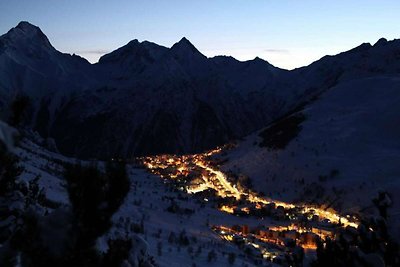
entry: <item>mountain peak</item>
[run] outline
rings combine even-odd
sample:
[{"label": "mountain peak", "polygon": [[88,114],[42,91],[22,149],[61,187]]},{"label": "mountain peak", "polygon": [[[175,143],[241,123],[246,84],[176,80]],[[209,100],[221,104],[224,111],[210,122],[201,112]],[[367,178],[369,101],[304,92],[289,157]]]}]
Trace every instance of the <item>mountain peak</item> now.
[{"label": "mountain peak", "polygon": [[181,43],[188,44],[192,45],[190,41],[185,37],[182,37],[180,41],[177,43]]},{"label": "mountain peak", "polygon": [[129,41],[127,45],[128,46],[135,46],[141,43],[137,40],[139,39],[134,39],[130,41]]},{"label": "mountain peak", "polygon": [[10,30],[5,36],[12,42],[16,42],[40,44],[41,45],[49,48],[53,48],[49,41],[47,37],[42,31],[40,28],[26,21],[21,21],[18,25]]},{"label": "mountain peak", "polygon": [[14,28],[16,28],[26,31],[36,31],[40,30],[40,28],[32,24],[27,21],[22,21],[18,23],[18,25]]},{"label": "mountain peak", "polygon": [[381,46],[388,43],[387,39],[383,38],[381,38],[373,45],[376,46]]},{"label": "mountain peak", "polygon": [[99,59],[99,63],[103,63],[118,62],[133,60],[134,64],[142,62],[152,63],[162,56],[164,52],[168,51],[168,48],[164,47],[148,41],[138,42],[140,40],[134,39],[127,44],[103,56]]},{"label": "mountain peak", "polygon": [[172,51],[180,51],[184,53],[190,52],[193,53],[197,54],[201,54],[193,44],[185,37],[183,37],[180,41],[174,44],[171,48]]},{"label": "mountain peak", "polygon": [[36,36],[36,37],[38,36],[41,38],[47,38],[40,28],[26,21],[21,21],[16,27],[10,30],[11,31],[18,31],[22,33],[23,33],[23,35],[31,37]]},{"label": "mountain peak", "polygon": [[274,66],[269,63],[269,62],[264,59],[261,58],[257,56],[252,60],[250,60],[247,62],[254,64],[256,64],[258,66],[267,66],[276,68]]},{"label": "mountain peak", "polygon": [[267,62],[267,61],[257,56],[251,61],[258,62]]}]

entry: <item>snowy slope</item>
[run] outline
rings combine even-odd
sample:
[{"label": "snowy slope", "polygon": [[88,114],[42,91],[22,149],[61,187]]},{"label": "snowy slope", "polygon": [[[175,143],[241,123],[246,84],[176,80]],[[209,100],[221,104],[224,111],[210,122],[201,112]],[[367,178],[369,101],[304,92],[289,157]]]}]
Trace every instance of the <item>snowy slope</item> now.
[{"label": "snowy slope", "polygon": [[[97,247],[100,252],[106,252],[108,249],[107,240],[119,238],[123,239],[130,238],[134,241],[126,266],[139,267],[139,262],[153,262],[160,266],[205,266],[255,266],[252,258],[247,256],[236,246],[223,240],[211,229],[209,225],[244,224],[257,227],[260,223],[257,218],[240,218],[220,211],[211,205],[202,205],[198,200],[182,192],[174,190],[163,182],[158,176],[147,173],[145,170],[129,164],[127,168],[130,181],[130,189],[123,203],[112,218],[113,225],[109,231],[97,240]],[[36,212],[43,213],[42,223],[54,222],[47,230],[51,242],[55,242],[55,236],[62,235],[60,228],[52,228],[59,224],[63,214],[70,206],[66,185],[63,175],[63,163],[76,163],[77,160],[49,151],[37,144],[40,138],[36,138],[35,142],[23,139],[16,151],[24,170],[18,179],[18,183],[28,183],[38,177],[39,189],[45,193],[47,206],[36,206]],[[195,211],[189,215],[168,212],[167,208],[171,205],[171,199],[182,208],[186,208]],[[189,245],[182,245],[176,240],[172,242],[168,241],[172,231],[177,239],[183,230],[189,239]],[[237,257],[234,264],[228,264],[228,253],[235,253]],[[208,263],[207,256],[212,249],[216,254],[216,260]],[[12,203],[13,206],[23,205],[24,198]],[[142,232],[135,230],[142,222],[144,228]],[[2,225],[10,223],[10,227],[17,222],[5,220]],[[263,224],[271,223],[268,219]],[[84,164],[91,164],[87,162],[79,161]]]},{"label": "snowy slope", "polygon": [[[19,144],[15,152],[19,159],[19,165],[24,169],[15,182],[20,185],[25,184],[27,188],[36,179],[39,192],[43,192],[44,196],[39,202],[34,201],[30,203],[29,210],[34,210],[40,220],[39,224],[45,226],[45,234],[42,236],[44,244],[49,244],[57,249],[62,248],[62,243],[66,241],[63,237],[65,225],[69,223],[69,213],[71,206],[68,195],[66,182],[63,177],[65,163],[76,163],[77,159],[68,158],[56,153],[48,151],[37,143],[41,138],[33,138],[35,141],[24,138]],[[8,209],[13,210],[8,218],[2,220],[1,226],[2,234],[8,228],[12,234],[14,228],[20,224],[20,218],[13,216],[25,210],[26,201],[30,201],[28,196],[24,196],[19,192],[11,196],[8,200],[3,202],[6,199],[1,198],[1,206],[8,205]],[[128,233],[134,242],[125,266],[139,267],[139,262],[144,263],[150,262],[150,257],[146,242],[138,235],[134,233]],[[114,232],[122,230],[120,225],[115,222],[114,226],[109,230]],[[103,248],[99,247],[99,251],[106,252],[108,247]],[[106,243],[109,236],[100,237]],[[78,161],[84,164],[91,164],[88,162]],[[56,243],[60,240],[60,244]],[[153,265],[145,265],[150,267]],[[0,244],[1,248],[3,244]]]},{"label": "snowy slope", "polygon": [[[207,222],[211,225],[230,224],[245,224],[256,226],[261,223],[255,218],[241,218],[224,213],[210,206],[202,206],[199,201],[181,192],[173,192],[158,176],[148,174],[142,169],[137,169],[130,167],[129,172],[131,179],[131,189],[123,205],[113,216],[115,227],[104,237],[124,237],[130,231],[132,223],[139,225],[143,220],[144,226],[144,232],[139,235],[146,240],[148,250],[160,267],[177,266],[219,266],[244,266],[254,266],[252,260],[246,257],[240,249],[232,244],[225,242],[207,226]],[[182,208],[192,209],[195,213],[188,215],[168,212],[167,208],[171,205],[171,198]],[[176,241],[168,242],[172,231],[177,238],[183,230],[190,241],[189,245],[183,245]],[[217,261],[207,262],[207,255],[213,249],[217,254]],[[234,264],[228,265],[228,255],[231,251],[238,256]],[[100,239],[98,243],[98,247],[107,247],[104,240]]]},{"label": "snowy slope", "polygon": [[[288,118],[299,117],[297,128],[298,133],[291,136],[284,145],[274,146],[278,141],[289,132],[296,133],[296,129],[288,124],[287,118],[271,125],[269,129],[278,129],[276,125],[282,126],[279,130],[271,133],[267,128],[249,136],[239,143],[236,148],[228,152],[223,169],[250,176],[256,190],[261,191],[274,198],[300,202],[307,201],[324,204],[330,203],[335,208],[342,211],[355,211],[372,207],[372,198],[376,197],[380,190],[388,191],[392,196],[394,204],[389,213],[392,221],[400,222],[400,199],[398,193],[400,189],[400,130],[399,123],[400,75],[391,75],[360,79],[340,83],[323,94],[316,100]],[[267,144],[262,136],[269,132]]]}]

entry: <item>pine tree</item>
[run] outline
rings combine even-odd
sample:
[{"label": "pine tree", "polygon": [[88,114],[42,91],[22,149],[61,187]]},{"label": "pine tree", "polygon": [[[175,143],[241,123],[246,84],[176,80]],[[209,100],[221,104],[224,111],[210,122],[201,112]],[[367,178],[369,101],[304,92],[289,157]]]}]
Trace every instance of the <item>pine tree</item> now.
[{"label": "pine tree", "polygon": [[4,147],[0,142],[0,196],[3,196],[15,189],[15,182],[16,178],[20,175],[23,169],[23,168],[18,165],[18,158],[15,156],[7,152]]}]

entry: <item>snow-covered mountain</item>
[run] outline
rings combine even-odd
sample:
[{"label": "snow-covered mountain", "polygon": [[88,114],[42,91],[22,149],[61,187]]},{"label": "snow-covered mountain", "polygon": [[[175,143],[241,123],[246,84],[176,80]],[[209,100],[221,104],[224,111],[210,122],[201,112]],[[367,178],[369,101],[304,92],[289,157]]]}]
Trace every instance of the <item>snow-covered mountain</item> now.
[{"label": "snow-covered mountain", "polygon": [[8,107],[17,94],[25,94],[33,99],[31,127],[37,130],[42,136],[54,138],[60,151],[65,154],[89,158],[107,158],[111,156],[127,156],[171,152],[189,153],[206,149],[246,135],[261,128],[340,82],[379,74],[398,73],[400,68],[399,60],[400,42],[380,40],[375,46],[366,44],[336,56],[325,57],[309,66],[291,71],[282,70],[259,58],[242,63],[231,57],[220,56],[212,58],[205,57],[185,37],[169,49],[147,41],[141,42],[134,40],[101,58],[97,64],[91,64],[79,57],[63,54],[54,49],[40,29],[26,22],[22,22],[0,38],[0,82],[1,108],[7,116]]},{"label": "snow-covered mountain", "polygon": [[0,86],[3,101],[2,106],[4,111],[16,94],[25,94],[34,99],[34,109],[31,127],[36,129],[44,136],[54,137],[61,151],[71,155],[98,157],[114,155],[124,155],[165,152],[188,152],[211,147],[250,132],[258,128],[270,119],[269,106],[263,104],[264,89],[276,77],[285,72],[259,59],[247,62],[239,62],[232,58],[205,58],[185,37],[171,48],[163,47],[149,42],[132,41],[113,52],[102,57],[97,64],[92,65],[80,57],[63,54],[55,50],[40,29],[26,22],[22,22],[1,37],[0,64],[2,80]]},{"label": "snow-covered mountain", "polygon": [[73,92],[82,90],[82,84],[90,84],[89,72],[90,63],[83,58],[73,55],[64,54],[58,51],[52,46],[47,38],[39,28],[26,22],[21,22],[7,33],[0,37],[0,90],[1,100],[0,106],[3,110],[7,104],[18,94],[23,94],[27,95],[33,99],[36,105],[40,105],[40,101],[52,100],[45,105],[54,113],[55,107],[61,104],[52,102],[56,100],[60,102],[63,96],[67,96]]}]

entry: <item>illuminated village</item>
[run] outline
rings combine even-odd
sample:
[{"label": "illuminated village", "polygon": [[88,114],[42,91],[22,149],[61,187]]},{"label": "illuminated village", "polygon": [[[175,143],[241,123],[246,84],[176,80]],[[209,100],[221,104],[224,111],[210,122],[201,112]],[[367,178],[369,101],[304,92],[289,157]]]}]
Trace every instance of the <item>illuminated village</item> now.
[{"label": "illuminated village", "polygon": [[251,228],[247,225],[214,225],[210,221],[210,226],[215,233],[219,235],[221,239],[236,245],[253,257],[263,261],[283,264],[285,257],[299,257],[305,253],[314,253],[318,243],[324,243],[327,238],[334,239],[340,231],[356,231],[360,221],[353,215],[341,216],[334,210],[303,204],[294,204],[263,198],[222,172],[218,170],[217,161],[212,156],[220,153],[227,147],[223,147],[201,154],[179,156],[175,155],[164,155],[141,158],[142,162],[148,170],[164,179],[178,189],[194,196],[206,203],[213,206],[222,212],[229,213],[233,216],[246,218],[250,217],[262,222],[267,217],[271,223]]}]

